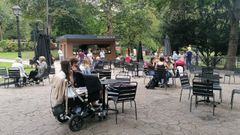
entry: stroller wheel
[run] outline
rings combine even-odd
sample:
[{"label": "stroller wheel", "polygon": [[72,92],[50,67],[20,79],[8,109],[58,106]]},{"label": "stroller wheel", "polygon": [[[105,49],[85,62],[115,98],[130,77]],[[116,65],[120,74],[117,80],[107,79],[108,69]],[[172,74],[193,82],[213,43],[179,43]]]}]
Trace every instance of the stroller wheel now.
[{"label": "stroller wheel", "polygon": [[79,131],[83,125],[84,123],[83,119],[82,119],[81,115],[75,115],[70,119],[69,126],[70,130],[74,132],[77,131]]},{"label": "stroller wheel", "polygon": [[59,122],[64,123],[68,121],[68,117],[67,119],[63,114],[61,114],[56,117]]}]

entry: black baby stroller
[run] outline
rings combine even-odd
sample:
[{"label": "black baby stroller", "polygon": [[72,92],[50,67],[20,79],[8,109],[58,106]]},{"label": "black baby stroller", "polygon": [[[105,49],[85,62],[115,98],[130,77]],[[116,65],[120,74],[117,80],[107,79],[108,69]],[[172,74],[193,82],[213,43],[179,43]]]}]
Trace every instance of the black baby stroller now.
[{"label": "black baby stroller", "polygon": [[[71,87],[73,86],[66,81],[65,82],[65,90],[63,94],[66,97],[66,92],[68,96],[70,89],[74,95],[73,99],[68,97],[63,99],[63,100],[62,104],[58,104],[51,108],[54,116],[59,122],[63,123],[68,121],[69,123],[69,127],[71,131],[79,131],[83,125],[84,123],[84,119],[88,117],[92,117],[92,118],[97,114],[100,119],[103,119],[100,117],[103,117],[101,107],[97,108],[97,109],[92,107],[92,105],[88,102],[88,98],[87,91],[86,87],[75,88]],[[51,91],[51,107],[52,105],[52,98],[54,87],[53,87]]]}]

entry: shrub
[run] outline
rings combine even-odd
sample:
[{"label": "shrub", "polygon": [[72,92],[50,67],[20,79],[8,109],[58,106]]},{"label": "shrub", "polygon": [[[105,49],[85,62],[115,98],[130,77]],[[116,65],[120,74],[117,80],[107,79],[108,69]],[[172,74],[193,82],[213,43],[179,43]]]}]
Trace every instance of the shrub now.
[{"label": "shrub", "polygon": [[[1,41],[0,42],[0,52],[13,52],[18,50],[18,44],[16,40],[3,40]],[[34,42],[29,42],[23,41],[25,42],[21,42],[21,50],[24,51],[30,51],[34,50]]]},{"label": "shrub", "polygon": [[17,51],[17,43],[11,40],[4,40],[0,41],[0,46],[2,49],[1,50],[5,52],[12,52]]}]

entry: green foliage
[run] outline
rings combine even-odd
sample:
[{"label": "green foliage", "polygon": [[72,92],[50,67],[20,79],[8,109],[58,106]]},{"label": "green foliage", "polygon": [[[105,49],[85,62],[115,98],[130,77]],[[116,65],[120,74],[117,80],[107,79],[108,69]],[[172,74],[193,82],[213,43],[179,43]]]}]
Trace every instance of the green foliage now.
[{"label": "green foliage", "polygon": [[4,40],[0,41],[0,43],[1,51],[12,52],[17,51],[17,42],[14,42],[10,40]]},{"label": "green foliage", "polygon": [[[222,55],[226,54],[229,29],[228,22],[226,19],[227,14],[223,6],[219,2],[219,0],[212,1],[194,0],[187,0],[179,1],[175,0],[167,2],[163,0],[156,4],[159,5],[163,3],[169,8],[165,8],[165,11],[163,15],[164,22],[161,26],[162,32],[162,42],[166,33],[169,35],[171,43],[173,50],[178,50],[185,46],[191,45],[196,47],[202,52],[207,52],[211,55],[214,51],[214,55]],[[161,5],[158,9],[164,9]]]},{"label": "green foliage", "polygon": [[[14,52],[18,50],[18,46],[17,41],[13,40],[4,40],[0,41],[0,52]],[[30,50],[34,50],[34,47],[33,42],[21,42],[21,50],[30,51]]]},{"label": "green foliage", "polygon": [[125,1],[124,5],[125,4],[122,8],[121,12],[118,13],[114,18],[116,21],[114,25],[114,33],[120,37],[121,38],[120,43],[121,45],[131,47],[135,47],[138,45],[139,41],[142,41],[144,45],[150,48],[154,49],[158,48],[158,42],[156,39],[160,37],[156,37],[158,34],[158,30],[159,22],[156,15],[157,13],[154,8],[152,8],[140,1],[139,2],[131,1]]},{"label": "green foliage", "polygon": [[[75,0],[49,0],[49,29],[51,32],[51,36],[56,37],[66,34],[80,34],[113,35],[118,37],[120,45],[122,46],[134,48],[141,41],[145,47],[154,50],[162,46],[165,35],[169,36],[173,50],[177,50],[190,44],[202,52],[213,55],[225,55],[227,51],[230,30],[230,25],[232,21],[239,19],[240,2],[235,0],[150,0],[101,0],[97,3]],[[13,39],[17,39],[16,28],[16,19],[12,12],[11,7],[18,2],[22,10],[22,14],[20,17],[20,28],[22,41],[25,41],[21,47],[25,50],[33,50],[31,43],[27,43],[31,38],[30,34],[36,22],[39,24],[39,30],[44,31],[46,20],[46,0],[0,0],[0,40]],[[0,46],[1,48],[5,47],[9,51],[15,51],[16,42],[12,43],[3,41]]]}]

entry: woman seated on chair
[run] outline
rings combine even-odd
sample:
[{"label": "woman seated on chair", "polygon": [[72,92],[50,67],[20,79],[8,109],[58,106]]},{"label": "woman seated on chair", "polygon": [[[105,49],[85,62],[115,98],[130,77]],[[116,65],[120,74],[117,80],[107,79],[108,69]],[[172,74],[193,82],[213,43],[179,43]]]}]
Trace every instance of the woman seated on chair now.
[{"label": "woman seated on chair", "polygon": [[89,60],[86,56],[83,60],[83,62],[81,63],[79,67],[80,69],[83,74],[90,75],[91,73],[91,65]]},{"label": "woman seated on chair", "polygon": [[175,75],[174,64],[174,62],[172,58],[171,57],[167,57],[166,62],[167,68],[166,66],[168,73],[167,71],[167,76],[171,77]]},{"label": "woman seated on chair", "polygon": [[[171,78],[171,73],[168,71],[170,68],[165,60],[165,58],[164,57],[160,57],[160,61],[156,63],[155,67],[156,71],[160,70],[161,69],[165,69],[165,75],[163,75],[164,77],[164,83],[168,83],[170,76]],[[160,76],[156,76],[156,75],[160,75],[158,74],[155,75],[155,77],[159,77]]]},{"label": "woman seated on chair", "polygon": [[30,81],[35,81],[36,84],[40,83],[39,82],[45,74],[47,70],[47,65],[46,60],[44,56],[40,56],[39,59],[39,63],[37,64],[35,64],[35,70],[30,72],[29,77],[29,81],[32,82]]}]

